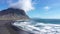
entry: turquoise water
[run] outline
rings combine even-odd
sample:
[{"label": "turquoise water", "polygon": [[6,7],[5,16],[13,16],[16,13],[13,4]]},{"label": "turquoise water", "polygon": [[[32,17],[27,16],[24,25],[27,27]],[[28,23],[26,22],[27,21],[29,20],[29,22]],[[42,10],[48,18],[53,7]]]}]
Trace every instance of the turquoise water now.
[{"label": "turquoise water", "polygon": [[60,24],[60,19],[31,19],[37,22],[49,23],[54,24]]}]

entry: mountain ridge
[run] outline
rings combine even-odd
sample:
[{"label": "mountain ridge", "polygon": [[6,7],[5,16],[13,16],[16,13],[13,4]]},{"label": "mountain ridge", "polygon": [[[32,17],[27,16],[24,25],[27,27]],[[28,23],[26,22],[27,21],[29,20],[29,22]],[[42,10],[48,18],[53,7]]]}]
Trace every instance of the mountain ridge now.
[{"label": "mountain ridge", "polygon": [[25,19],[29,19],[29,18],[24,11],[24,10],[11,8],[10,8],[0,11],[0,20],[16,20]]}]

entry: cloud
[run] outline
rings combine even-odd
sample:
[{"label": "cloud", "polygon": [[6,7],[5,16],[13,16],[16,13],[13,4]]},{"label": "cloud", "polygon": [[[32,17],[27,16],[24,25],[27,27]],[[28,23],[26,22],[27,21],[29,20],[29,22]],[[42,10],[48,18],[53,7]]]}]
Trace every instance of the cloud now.
[{"label": "cloud", "polygon": [[8,3],[9,3],[9,7],[15,8],[22,9],[26,11],[34,10],[34,6],[33,5],[32,0],[18,0],[17,2],[13,2],[13,0],[9,0]]},{"label": "cloud", "polygon": [[46,6],[43,8],[47,11],[52,7]]}]

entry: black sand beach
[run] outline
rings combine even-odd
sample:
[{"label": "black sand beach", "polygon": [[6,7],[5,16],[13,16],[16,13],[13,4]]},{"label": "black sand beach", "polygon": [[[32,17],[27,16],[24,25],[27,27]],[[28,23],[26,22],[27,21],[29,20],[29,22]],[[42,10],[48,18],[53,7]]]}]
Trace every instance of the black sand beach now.
[{"label": "black sand beach", "polygon": [[28,34],[28,33],[22,30],[16,31],[18,30],[15,30],[12,28],[10,23],[15,21],[2,20],[0,20],[0,34]]}]

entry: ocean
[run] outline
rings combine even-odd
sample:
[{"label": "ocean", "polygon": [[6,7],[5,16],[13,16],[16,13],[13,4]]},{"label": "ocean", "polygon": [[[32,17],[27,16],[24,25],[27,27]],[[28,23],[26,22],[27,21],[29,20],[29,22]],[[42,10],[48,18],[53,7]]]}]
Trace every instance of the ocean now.
[{"label": "ocean", "polygon": [[22,22],[18,22],[18,21],[13,24],[15,26],[27,32],[35,34],[60,34],[60,19],[31,19],[30,21]]}]

